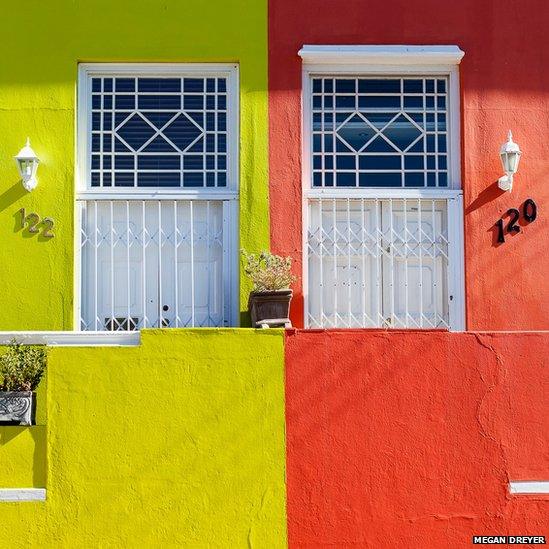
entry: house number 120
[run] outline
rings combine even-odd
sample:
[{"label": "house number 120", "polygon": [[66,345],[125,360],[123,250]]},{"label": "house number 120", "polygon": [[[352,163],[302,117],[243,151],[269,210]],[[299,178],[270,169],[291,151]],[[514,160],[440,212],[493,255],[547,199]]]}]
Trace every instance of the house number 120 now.
[{"label": "house number 120", "polygon": [[29,233],[36,234],[41,232],[41,236],[48,238],[52,238],[55,236],[52,230],[54,226],[54,219],[47,217],[41,218],[37,213],[33,212],[27,214],[25,208],[21,208],[19,211],[21,218],[20,228],[23,229],[28,228]]},{"label": "house number 120", "polygon": [[[526,223],[532,223],[537,217],[537,206],[533,199],[528,199],[523,203],[522,213],[516,208],[512,208],[507,211],[507,215],[509,216],[509,221],[506,228],[508,234],[521,232],[521,227],[517,223],[522,215],[522,217]],[[505,228],[503,219],[499,219],[496,223],[497,231],[497,243],[505,243]]]}]

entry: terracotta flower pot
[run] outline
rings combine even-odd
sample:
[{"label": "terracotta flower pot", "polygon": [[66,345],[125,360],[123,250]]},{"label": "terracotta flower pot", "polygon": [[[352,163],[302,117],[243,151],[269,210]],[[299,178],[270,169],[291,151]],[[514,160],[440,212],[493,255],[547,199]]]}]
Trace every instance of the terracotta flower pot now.
[{"label": "terracotta flower pot", "polygon": [[261,326],[261,321],[269,321],[277,320],[280,324],[285,325],[289,324],[289,315],[290,303],[293,293],[291,289],[285,289],[273,291],[262,291],[264,292],[255,291],[251,292],[249,296],[248,306],[253,328]]}]

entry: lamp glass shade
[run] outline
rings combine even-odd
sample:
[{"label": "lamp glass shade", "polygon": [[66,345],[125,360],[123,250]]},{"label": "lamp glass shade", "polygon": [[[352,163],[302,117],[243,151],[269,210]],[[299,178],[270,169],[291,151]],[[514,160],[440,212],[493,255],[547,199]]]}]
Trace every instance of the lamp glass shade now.
[{"label": "lamp glass shade", "polygon": [[500,151],[500,155],[504,171],[508,174],[513,174],[517,172],[521,153],[520,149],[517,143],[513,142],[512,133],[509,129],[508,138],[506,142],[501,146]]},{"label": "lamp glass shade", "polygon": [[513,174],[517,172],[521,153],[519,152],[502,152],[501,157],[503,168],[506,173],[511,173]]}]

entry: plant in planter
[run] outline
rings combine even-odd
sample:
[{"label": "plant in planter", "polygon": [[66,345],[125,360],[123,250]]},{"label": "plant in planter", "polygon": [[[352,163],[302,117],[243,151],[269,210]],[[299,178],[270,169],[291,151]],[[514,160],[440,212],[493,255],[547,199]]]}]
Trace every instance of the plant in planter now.
[{"label": "plant in planter", "polygon": [[31,425],[34,419],[35,403],[35,396],[34,391],[37,387],[46,368],[47,348],[40,346],[24,346],[14,340],[10,344],[6,353],[0,356],[0,423],[7,423],[23,425]]},{"label": "plant in planter", "polygon": [[253,283],[253,290],[250,294],[248,304],[250,314],[253,327],[267,327],[280,326],[291,327],[289,316],[289,311],[292,294],[290,285],[298,278],[291,274],[292,259],[288,257],[281,257],[265,251],[258,254],[250,254],[242,249],[242,254],[245,260],[245,273]]}]

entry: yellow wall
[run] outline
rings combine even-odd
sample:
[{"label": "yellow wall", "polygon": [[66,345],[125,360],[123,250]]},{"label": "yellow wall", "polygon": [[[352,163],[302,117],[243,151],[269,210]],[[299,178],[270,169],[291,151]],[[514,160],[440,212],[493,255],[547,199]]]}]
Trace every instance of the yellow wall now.
[{"label": "yellow wall", "polygon": [[[0,330],[72,329],[73,279],[73,223],[76,78],[78,62],[138,61],[161,62],[239,62],[241,96],[240,221],[241,245],[251,250],[269,248],[267,162],[267,2],[254,0],[161,0],[136,0],[129,2],[98,0],[91,2],[80,0],[29,0],[2,10],[0,52],[0,237],[2,248]],[[22,146],[27,135],[41,160],[38,188],[29,194],[21,187],[13,157]],[[21,207],[54,218],[56,238],[50,240],[17,229],[17,212]],[[240,309],[245,309],[249,286],[243,281]]]},{"label": "yellow wall", "polygon": [[45,547],[241,547],[270,548],[286,547],[283,352],[283,332],[279,330],[200,330],[143,331],[141,347],[123,348],[53,348],[48,363],[47,461],[45,451],[32,445],[42,427],[24,428],[0,427],[0,487],[43,486],[47,462],[47,502],[0,503],[0,546]]}]

